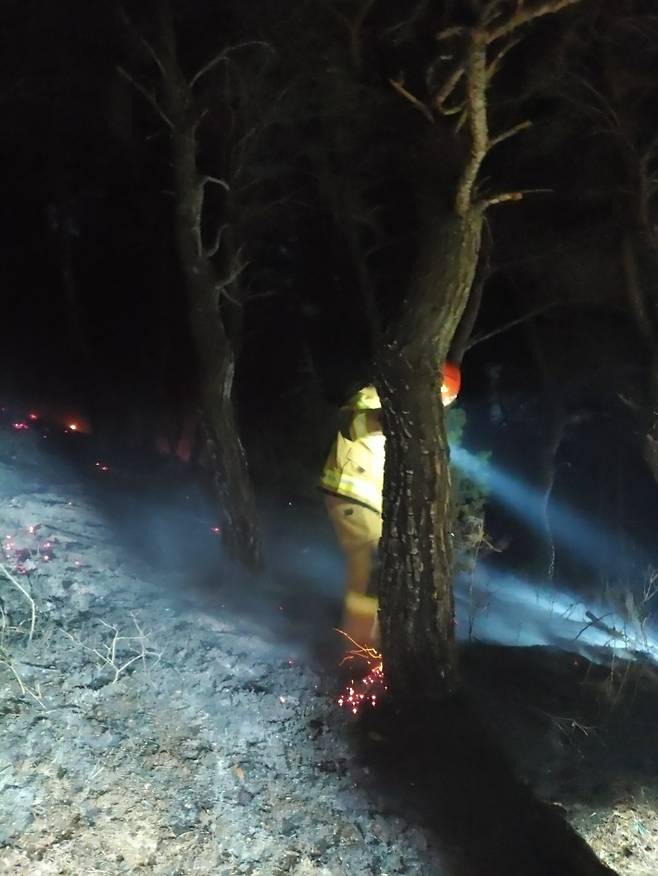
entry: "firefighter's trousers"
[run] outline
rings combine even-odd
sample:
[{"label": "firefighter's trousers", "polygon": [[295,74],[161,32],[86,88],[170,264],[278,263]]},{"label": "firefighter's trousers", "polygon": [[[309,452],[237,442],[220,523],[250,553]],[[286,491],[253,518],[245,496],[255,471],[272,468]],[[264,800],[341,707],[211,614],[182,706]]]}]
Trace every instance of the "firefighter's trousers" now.
[{"label": "firefighter's trousers", "polygon": [[357,642],[365,646],[377,646],[379,637],[377,620],[378,602],[374,585],[374,575],[382,529],[382,519],[379,513],[361,504],[339,496],[326,495],[325,500],[328,512],[346,559],[346,585],[341,629]]}]

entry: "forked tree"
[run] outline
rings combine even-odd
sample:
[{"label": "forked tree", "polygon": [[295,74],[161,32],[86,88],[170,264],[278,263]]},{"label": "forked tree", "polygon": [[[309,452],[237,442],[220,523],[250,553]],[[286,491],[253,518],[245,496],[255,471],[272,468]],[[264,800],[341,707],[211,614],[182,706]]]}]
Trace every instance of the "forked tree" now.
[{"label": "forked tree", "polygon": [[[268,91],[262,57],[272,51],[265,43],[251,40],[233,45],[228,34],[219,36],[224,47],[200,63],[192,73],[186,69],[179,47],[178,20],[171,0],[155,0],[152,28],[137,25],[122,12],[126,34],[137,51],[140,73],[119,66],[119,73],[137,90],[161,120],[168,138],[174,206],[173,219],[178,259],[185,289],[191,339],[197,359],[197,402],[206,454],[213,478],[225,545],[232,556],[248,568],[259,569],[263,559],[254,493],[239,427],[234,396],[234,379],[242,332],[242,310],[249,290],[242,277],[247,262],[244,255],[248,206],[253,208],[250,215],[263,212],[263,204],[248,205],[243,193],[249,189],[251,201],[261,192],[251,152],[271,120],[276,102]],[[252,79],[245,85],[236,57],[249,51],[259,54],[244,65]],[[253,115],[249,101],[263,101]],[[209,163],[219,168],[216,175],[205,168]]]},{"label": "forked tree", "polygon": [[[442,363],[446,360],[473,286],[487,212],[492,206],[522,200],[524,191],[487,191],[480,174],[488,153],[528,127],[530,121],[521,121],[506,130],[490,131],[489,97],[502,64],[533,21],[574,5],[581,0],[547,0],[535,2],[493,0],[473,5],[472,15],[465,21],[449,22],[435,35],[436,53],[424,70],[425,93],[417,93],[398,75],[389,84],[427,119],[425,186],[419,203],[420,227],[416,264],[403,295],[398,317],[384,325],[373,315],[375,381],[382,401],[386,452],[380,597],[380,616],[384,664],[389,686],[397,701],[424,696],[439,698],[452,693],[459,684],[454,639],[452,517],[449,451],[440,392]],[[456,163],[443,172],[438,160],[444,138],[455,138]],[[367,17],[376,4],[366,2],[354,20],[353,39],[368,25]],[[436,82],[439,57],[451,59],[448,73]]]}]

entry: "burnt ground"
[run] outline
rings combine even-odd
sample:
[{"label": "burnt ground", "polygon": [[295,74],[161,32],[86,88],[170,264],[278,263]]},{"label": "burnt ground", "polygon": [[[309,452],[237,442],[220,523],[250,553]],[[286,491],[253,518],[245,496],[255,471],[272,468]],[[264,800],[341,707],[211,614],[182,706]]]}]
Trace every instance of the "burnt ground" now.
[{"label": "burnt ground", "polygon": [[[658,872],[658,685],[656,668],[642,663],[601,665],[553,648],[508,648],[472,644],[462,650],[465,696],[430,713],[399,714],[383,706],[357,720],[336,705],[335,624],[340,596],[340,564],[319,506],[294,500],[265,515],[271,571],[256,580],[246,580],[225,565],[211,513],[192,482],[152,465],[97,459],[92,445],[76,438],[15,431],[6,423],[0,434],[0,529],[4,550],[0,649],[0,874],[158,874],[240,874],[314,876],[421,874],[428,876],[602,873],[582,839],[620,875],[649,876]],[[35,627],[30,641],[31,606],[21,588],[34,599]]]}]

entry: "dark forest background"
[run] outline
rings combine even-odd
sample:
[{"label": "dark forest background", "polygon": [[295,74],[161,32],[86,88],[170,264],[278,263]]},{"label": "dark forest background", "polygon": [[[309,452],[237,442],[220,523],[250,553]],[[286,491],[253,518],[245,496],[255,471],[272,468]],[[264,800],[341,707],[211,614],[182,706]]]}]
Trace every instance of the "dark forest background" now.
[{"label": "dark forest background", "polygon": [[[491,113],[501,129],[527,118],[533,124],[491,153],[483,175],[495,190],[534,190],[520,201],[491,209],[479,277],[480,305],[469,337],[461,337],[465,447],[489,451],[494,465],[569,506],[609,535],[610,551],[592,560],[557,557],[560,577],[584,576],[592,586],[616,580],[640,588],[656,558],[658,375],[658,227],[654,216],[658,141],[658,20],[651,2],[622,0],[614,4],[587,2],[539,23],[509,55],[491,96]],[[367,321],[357,273],[366,259],[385,313],[393,318],[415,251],[418,193],[427,183],[419,156],[428,119],[389,84],[402,78],[410,94],[422,92],[420,74],[443,15],[469,15],[469,4],[376,3],[355,41],[354,4],[304,0],[281,3],[191,0],[176,7],[176,27],[183,67],[190,77],[224,54],[198,81],[206,109],[200,133],[201,162],[208,174],[228,181],[231,194],[210,182],[204,209],[204,233],[209,241],[225,226],[214,261],[227,282],[224,305],[239,342],[236,399],[254,480],[261,497],[309,496],[336,427],[337,406],[370,378]],[[157,4],[3,1],[0,145],[4,193],[0,203],[0,388],[5,399],[49,397],[83,406],[110,447],[149,448],[162,417],[177,415],[193,392],[194,373],[180,270],[174,248],[171,169],[167,125],[149,100],[156,79],[149,53],[157,23]],[[487,526],[498,564],[536,572],[542,546],[492,497]],[[450,164],[453,140],[447,127],[442,161]],[[230,292],[238,282],[243,303]]]}]

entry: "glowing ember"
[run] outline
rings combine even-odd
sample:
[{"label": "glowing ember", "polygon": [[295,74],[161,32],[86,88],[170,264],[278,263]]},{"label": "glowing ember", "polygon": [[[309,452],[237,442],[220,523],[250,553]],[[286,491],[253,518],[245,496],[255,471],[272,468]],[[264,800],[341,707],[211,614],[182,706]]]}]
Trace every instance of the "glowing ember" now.
[{"label": "glowing ember", "polygon": [[29,426],[26,422],[22,421],[18,421],[13,423],[12,424],[12,428],[16,431],[22,431],[29,430]]},{"label": "glowing ember", "polygon": [[214,534],[217,535],[221,534],[221,528],[218,526],[213,526],[210,531]]},{"label": "glowing ember", "polygon": [[102,472],[109,472],[110,470],[109,466],[105,463],[98,461],[94,465]]},{"label": "glowing ember", "polygon": [[69,423],[68,425],[68,429],[74,432],[76,432],[78,429],[78,425],[75,423]]},{"label": "glowing ember", "polygon": [[348,652],[341,663],[343,666],[347,661],[363,660],[367,663],[368,671],[360,680],[351,679],[337,700],[337,704],[342,708],[348,709],[356,716],[364,706],[375,707],[387,689],[385,679],[381,654],[374,648],[362,646],[343,631],[336,630],[354,645],[353,649]]},{"label": "glowing ember", "polygon": [[339,697],[337,702],[340,707],[347,708],[351,711],[353,715],[357,715],[360,709],[364,706],[376,707],[381,695],[378,691],[386,691],[386,686],[383,671],[383,664],[380,662],[372,667],[365,677],[358,682],[353,682],[346,687],[344,691]]},{"label": "glowing ember", "polygon": [[37,413],[31,412],[28,415],[28,419],[34,422],[38,420],[39,419],[39,415]]}]

